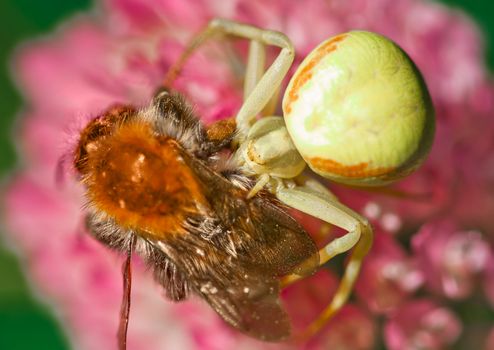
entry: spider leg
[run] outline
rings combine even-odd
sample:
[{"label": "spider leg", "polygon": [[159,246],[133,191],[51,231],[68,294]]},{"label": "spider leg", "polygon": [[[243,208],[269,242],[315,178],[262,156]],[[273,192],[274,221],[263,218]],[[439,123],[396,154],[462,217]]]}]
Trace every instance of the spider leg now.
[{"label": "spider leg", "polygon": [[[262,77],[265,71],[266,52],[264,44],[257,40],[251,40],[249,46],[249,51],[246,68],[244,86],[244,101],[246,100]],[[278,102],[280,87],[279,85],[274,94],[264,108],[261,113],[262,116],[270,116],[274,114]]]},{"label": "spider leg", "polygon": [[[265,30],[249,25],[223,19],[213,19],[201,33],[197,35],[184,51],[181,57],[170,70],[165,80],[165,86],[169,86],[180,71],[188,57],[205,42],[216,35],[230,35],[250,39],[249,51],[246,69],[246,75],[244,83],[244,102],[235,118],[236,122],[237,133],[235,142],[241,144],[246,138],[251,127],[255,121],[256,116],[262,112],[271,114],[275,109],[279,88],[294,59],[294,49],[290,40],[282,33],[269,30]],[[265,72],[265,45],[270,45],[282,48],[280,52],[269,68]],[[269,180],[269,176],[263,176],[249,195],[249,198],[262,189]]]},{"label": "spider leg", "polygon": [[[204,43],[216,35],[223,34],[250,39],[251,41],[245,82],[244,103],[237,114],[236,118],[240,139],[244,139],[257,114],[261,112],[270,102],[277,92],[294,59],[294,49],[290,40],[281,32],[265,30],[252,26],[224,19],[213,19],[205,29],[194,38],[184,51],[179,59],[169,70],[164,81],[164,86],[169,87],[180,72],[188,58]],[[263,45],[272,45],[282,49],[269,68],[263,74],[265,59],[265,50]]]},{"label": "spider leg", "polygon": [[249,199],[255,196],[259,191],[263,189],[266,184],[270,181],[270,176],[267,174],[263,174],[259,176],[257,181],[256,183],[249,192],[247,196],[247,199]]},{"label": "spider leg", "polygon": [[[222,24],[227,26],[231,31],[235,35],[251,39],[254,43],[250,45],[249,60],[247,67],[247,73],[245,81],[246,92],[244,94],[245,100],[236,117],[237,125],[240,139],[245,138],[257,115],[267,107],[266,113],[270,114],[274,108],[273,107],[276,103],[277,93],[282,82],[293,62],[294,56],[294,49],[292,43],[284,34],[275,31],[265,30],[250,26],[229,21],[219,20]],[[268,69],[264,73],[260,78],[260,72],[263,72],[264,48],[260,49],[261,44],[280,47],[281,51]]]},{"label": "spider leg", "polygon": [[264,44],[257,40],[251,40],[249,44],[249,49],[245,73],[244,88],[244,99],[245,101],[252,92],[264,73],[265,67],[266,56],[266,52]]},{"label": "spider leg", "polygon": [[[291,188],[281,188],[276,192],[276,196],[287,205],[338,227],[345,229],[347,233],[341,237],[334,239],[319,251],[320,265],[325,263],[337,255],[353,249],[337,291],[332,300],[316,320],[312,322],[303,335],[304,338],[310,337],[319,331],[327,322],[346,302],[357,279],[363,259],[371,247],[373,238],[373,231],[366,219],[351,210],[338,201],[328,192],[315,189],[313,184]],[[285,277],[283,281],[284,287],[304,277],[293,274]]]},{"label": "spider leg", "polygon": [[297,185],[304,187],[310,188],[319,193],[330,198],[330,200],[337,201],[339,202],[339,198],[329,190],[330,189],[319,181],[309,176],[302,174],[301,174],[294,179]]}]

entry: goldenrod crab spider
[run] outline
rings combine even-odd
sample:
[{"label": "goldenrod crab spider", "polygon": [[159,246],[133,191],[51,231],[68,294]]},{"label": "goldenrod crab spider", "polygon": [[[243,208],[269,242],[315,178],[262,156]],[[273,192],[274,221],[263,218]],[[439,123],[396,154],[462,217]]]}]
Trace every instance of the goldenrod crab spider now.
[{"label": "goldenrod crab spider", "polygon": [[[319,251],[321,265],[337,255],[353,249],[337,291],[329,305],[309,327],[304,335],[310,336],[319,330],[345,303],[357,278],[363,259],[371,247],[374,234],[367,220],[341,203],[324,185],[301,174],[307,164],[317,174],[340,183],[363,186],[379,186],[400,179],[414,171],[424,160],[432,143],[434,132],[434,112],[427,88],[418,70],[406,53],[390,40],[378,34],[361,31],[354,31],[338,35],[323,42],[310,53],[300,65],[290,81],[283,98],[284,117],[272,116],[279,88],[294,60],[294,48],[290,40],[282,33],[222,19],[214,19],[191,43],[168,74],[165,85],[172,81],[190,54],[208,39],[218,34],[225,34],[250,39],[250,44],[244,86],[244,102],[236,116],[238,149],[234,157],[245,173],[256,176],[258,181],[248,196],[252,196],[265,187],[286,205],[348,231],[345,235],[333,240]],[[265,44],[282,48],[269,68],[265,71]],[[286,286],[302,277],[298,275],[289,275],[282,280]],[[262,113],[264,118],[256,119]]]}]

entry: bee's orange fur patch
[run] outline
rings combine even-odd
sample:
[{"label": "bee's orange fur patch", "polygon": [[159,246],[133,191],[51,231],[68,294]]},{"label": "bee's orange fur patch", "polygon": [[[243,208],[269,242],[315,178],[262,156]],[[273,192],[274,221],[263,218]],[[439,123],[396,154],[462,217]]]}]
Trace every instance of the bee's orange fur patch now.
[{"label": "bee's orange fur patch", "polygon": [[183,220],[198,212],[198,208],[206,202],[197,179],[189,167],[184,163],[180,154],[180,147],[174,139],[154,136],[148,126],[137,123],[129,123],[119,127],[113,134],[102,139],[93,146],[91,151],[88,176],[84,181],[87,185],[89,198],[96,207],[115,219],[119,226],[130,228],[138,228],[146,234],[159,238],[169,232],[181,232]]},{"label": "bee's orange fur patch", "polygon": [[220,141],[229,137],[236,131],[236,121],[234,117],[231,118],[220,120],[214,123],[207,128],[207,136],[209,140],[214,141]]}]

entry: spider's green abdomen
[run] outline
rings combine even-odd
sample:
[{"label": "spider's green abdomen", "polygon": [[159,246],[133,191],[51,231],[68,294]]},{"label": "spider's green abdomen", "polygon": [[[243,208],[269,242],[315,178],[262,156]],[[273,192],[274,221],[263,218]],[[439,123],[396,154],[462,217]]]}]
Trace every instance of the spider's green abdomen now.
[{"label": "spider's green abdomen", "polygon": [[431,100],[423,79],[410,58],[393,42],[379,34],[357,31],[339,35],[323,42],[302,62],[290,82],[284,96],[283,107],[286,125],[293,141],[304,159],[316,173],[339,182],[361,185],[381,185],[401,178],[418,167],[426,155],[431,145],[434,132],[434,114]]}]

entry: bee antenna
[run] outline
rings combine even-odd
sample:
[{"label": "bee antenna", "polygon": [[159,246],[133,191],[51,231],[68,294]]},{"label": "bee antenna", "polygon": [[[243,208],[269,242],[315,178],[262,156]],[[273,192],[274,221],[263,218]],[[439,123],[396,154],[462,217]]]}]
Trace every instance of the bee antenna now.
[{"label": "bee antenna", "polygon": [[200,46],[211,36],[216,33],[216,28],[210,27],[208,26],[200,33],[196,36],[189,42],[180,56],[171,66],[165,76],[162,83],[165,88],[171,88],[173,83],[182,71],[187,61]]},{"label": "bee antenna", "polygon": [[129,319],[131,300],[131,286],[132,282],[131,261],[132,251],[133,251],[136,239],[136,236],[132,234],[132,236],[129,241],[129,244],[127,250],[127,256],[122,266],[123,284],[123,293],[121,306],[120,313],[120,320],[118,332],[118,346],[119,350],[126,350],[127,340],[127,334]]}]

